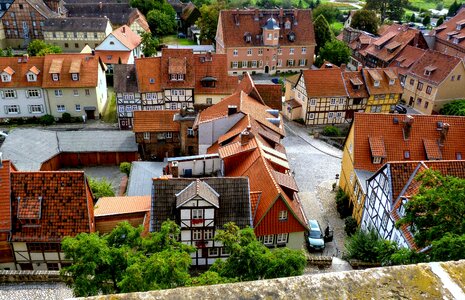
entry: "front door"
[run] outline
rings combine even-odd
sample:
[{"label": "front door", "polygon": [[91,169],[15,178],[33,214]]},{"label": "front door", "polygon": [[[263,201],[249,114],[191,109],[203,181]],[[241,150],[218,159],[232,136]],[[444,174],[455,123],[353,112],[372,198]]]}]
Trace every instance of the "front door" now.
[{"label": "front door", "polygon": [[95,119],[95,113],[94,115],[95,110],[86,110],[87,119]]},{"label": "front door", "polygon": [[411,96],[409,100],[409,106],[413,106],[414,102],[414,98]]},{"label": "front door", "polygon": [[269,72],[269,66],[265,66],[265,73],[268,74]]}]

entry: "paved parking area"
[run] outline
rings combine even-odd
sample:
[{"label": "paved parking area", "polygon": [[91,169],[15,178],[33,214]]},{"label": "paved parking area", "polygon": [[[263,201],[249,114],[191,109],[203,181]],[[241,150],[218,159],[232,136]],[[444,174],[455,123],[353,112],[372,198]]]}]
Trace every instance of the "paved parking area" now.
[{"label": "paved parking area", "polygon": [[334,231],[334,241],[326,244],[326,248],[322,254],[324,255],[341,257],[344,248],[344,244],[346,236],[344,230],[344,222],[340,219],[335,206],[335,193],[332,189],[332,185],[336,182],[335,176],[340,173],[341,163],[342,151],[331,146],[319,140],[316,140],[308,134],[309,130],[292,122],[285,122],[287,136],[283,140],[291,167],[300,190],[299,195],[301,199],[304,210],[308,218],[318,220],[323,231],[328,224]]}]

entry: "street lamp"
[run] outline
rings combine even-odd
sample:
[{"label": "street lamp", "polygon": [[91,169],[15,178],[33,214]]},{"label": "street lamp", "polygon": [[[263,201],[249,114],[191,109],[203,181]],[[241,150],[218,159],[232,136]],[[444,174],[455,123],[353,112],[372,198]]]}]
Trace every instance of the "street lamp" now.
[{"label": "street lamp", "polygon": [[335,183],[333,185],[333,189],[331,190],[335,191],[338,183],[339,178],[339,174],[336,174],[335,177]]}]

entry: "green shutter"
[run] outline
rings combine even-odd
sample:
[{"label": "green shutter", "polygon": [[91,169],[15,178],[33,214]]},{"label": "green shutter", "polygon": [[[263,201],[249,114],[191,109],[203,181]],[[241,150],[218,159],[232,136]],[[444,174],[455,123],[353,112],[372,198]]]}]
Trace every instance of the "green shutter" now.
[{"label": "green shutter", "polygon": [[239,61],[238,64],[238,68],[242,68],[242,61]]},{"label": "green shutter", "polygon": [[233,62],[231,62],[231,68],[233,68]]}]

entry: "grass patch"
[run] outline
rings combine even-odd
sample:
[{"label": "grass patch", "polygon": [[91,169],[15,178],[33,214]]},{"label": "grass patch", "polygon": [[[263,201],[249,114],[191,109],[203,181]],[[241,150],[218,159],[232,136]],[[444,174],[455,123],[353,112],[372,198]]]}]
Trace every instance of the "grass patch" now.
[{"label": "grass patch", "polygon": [[444,8],[449,8],[450,6],[454,1],[455,0],[443,0],[445,1],[437,0],[409,0],[409,3],[413,6],[418,8],[419,9],[426,9],[424,10],[432,9],[436,9],[436,8],[439,3],[443,3]]},{"label": "grass patch", "polygon": [[102,118],[104,122],[109,123],[115,123],[117,122],[116,103],[116,96],[114,92],[110,92],[109,90],[109,101],[107,105]]},{"label": "grass patch", "polygon": [[196,45],[194,41],[187,39],[179,38],[178,39],[176,35],[169,35],[171,36],[166,36],[162,38],[162,42],[163,44],[172,45]]}]

